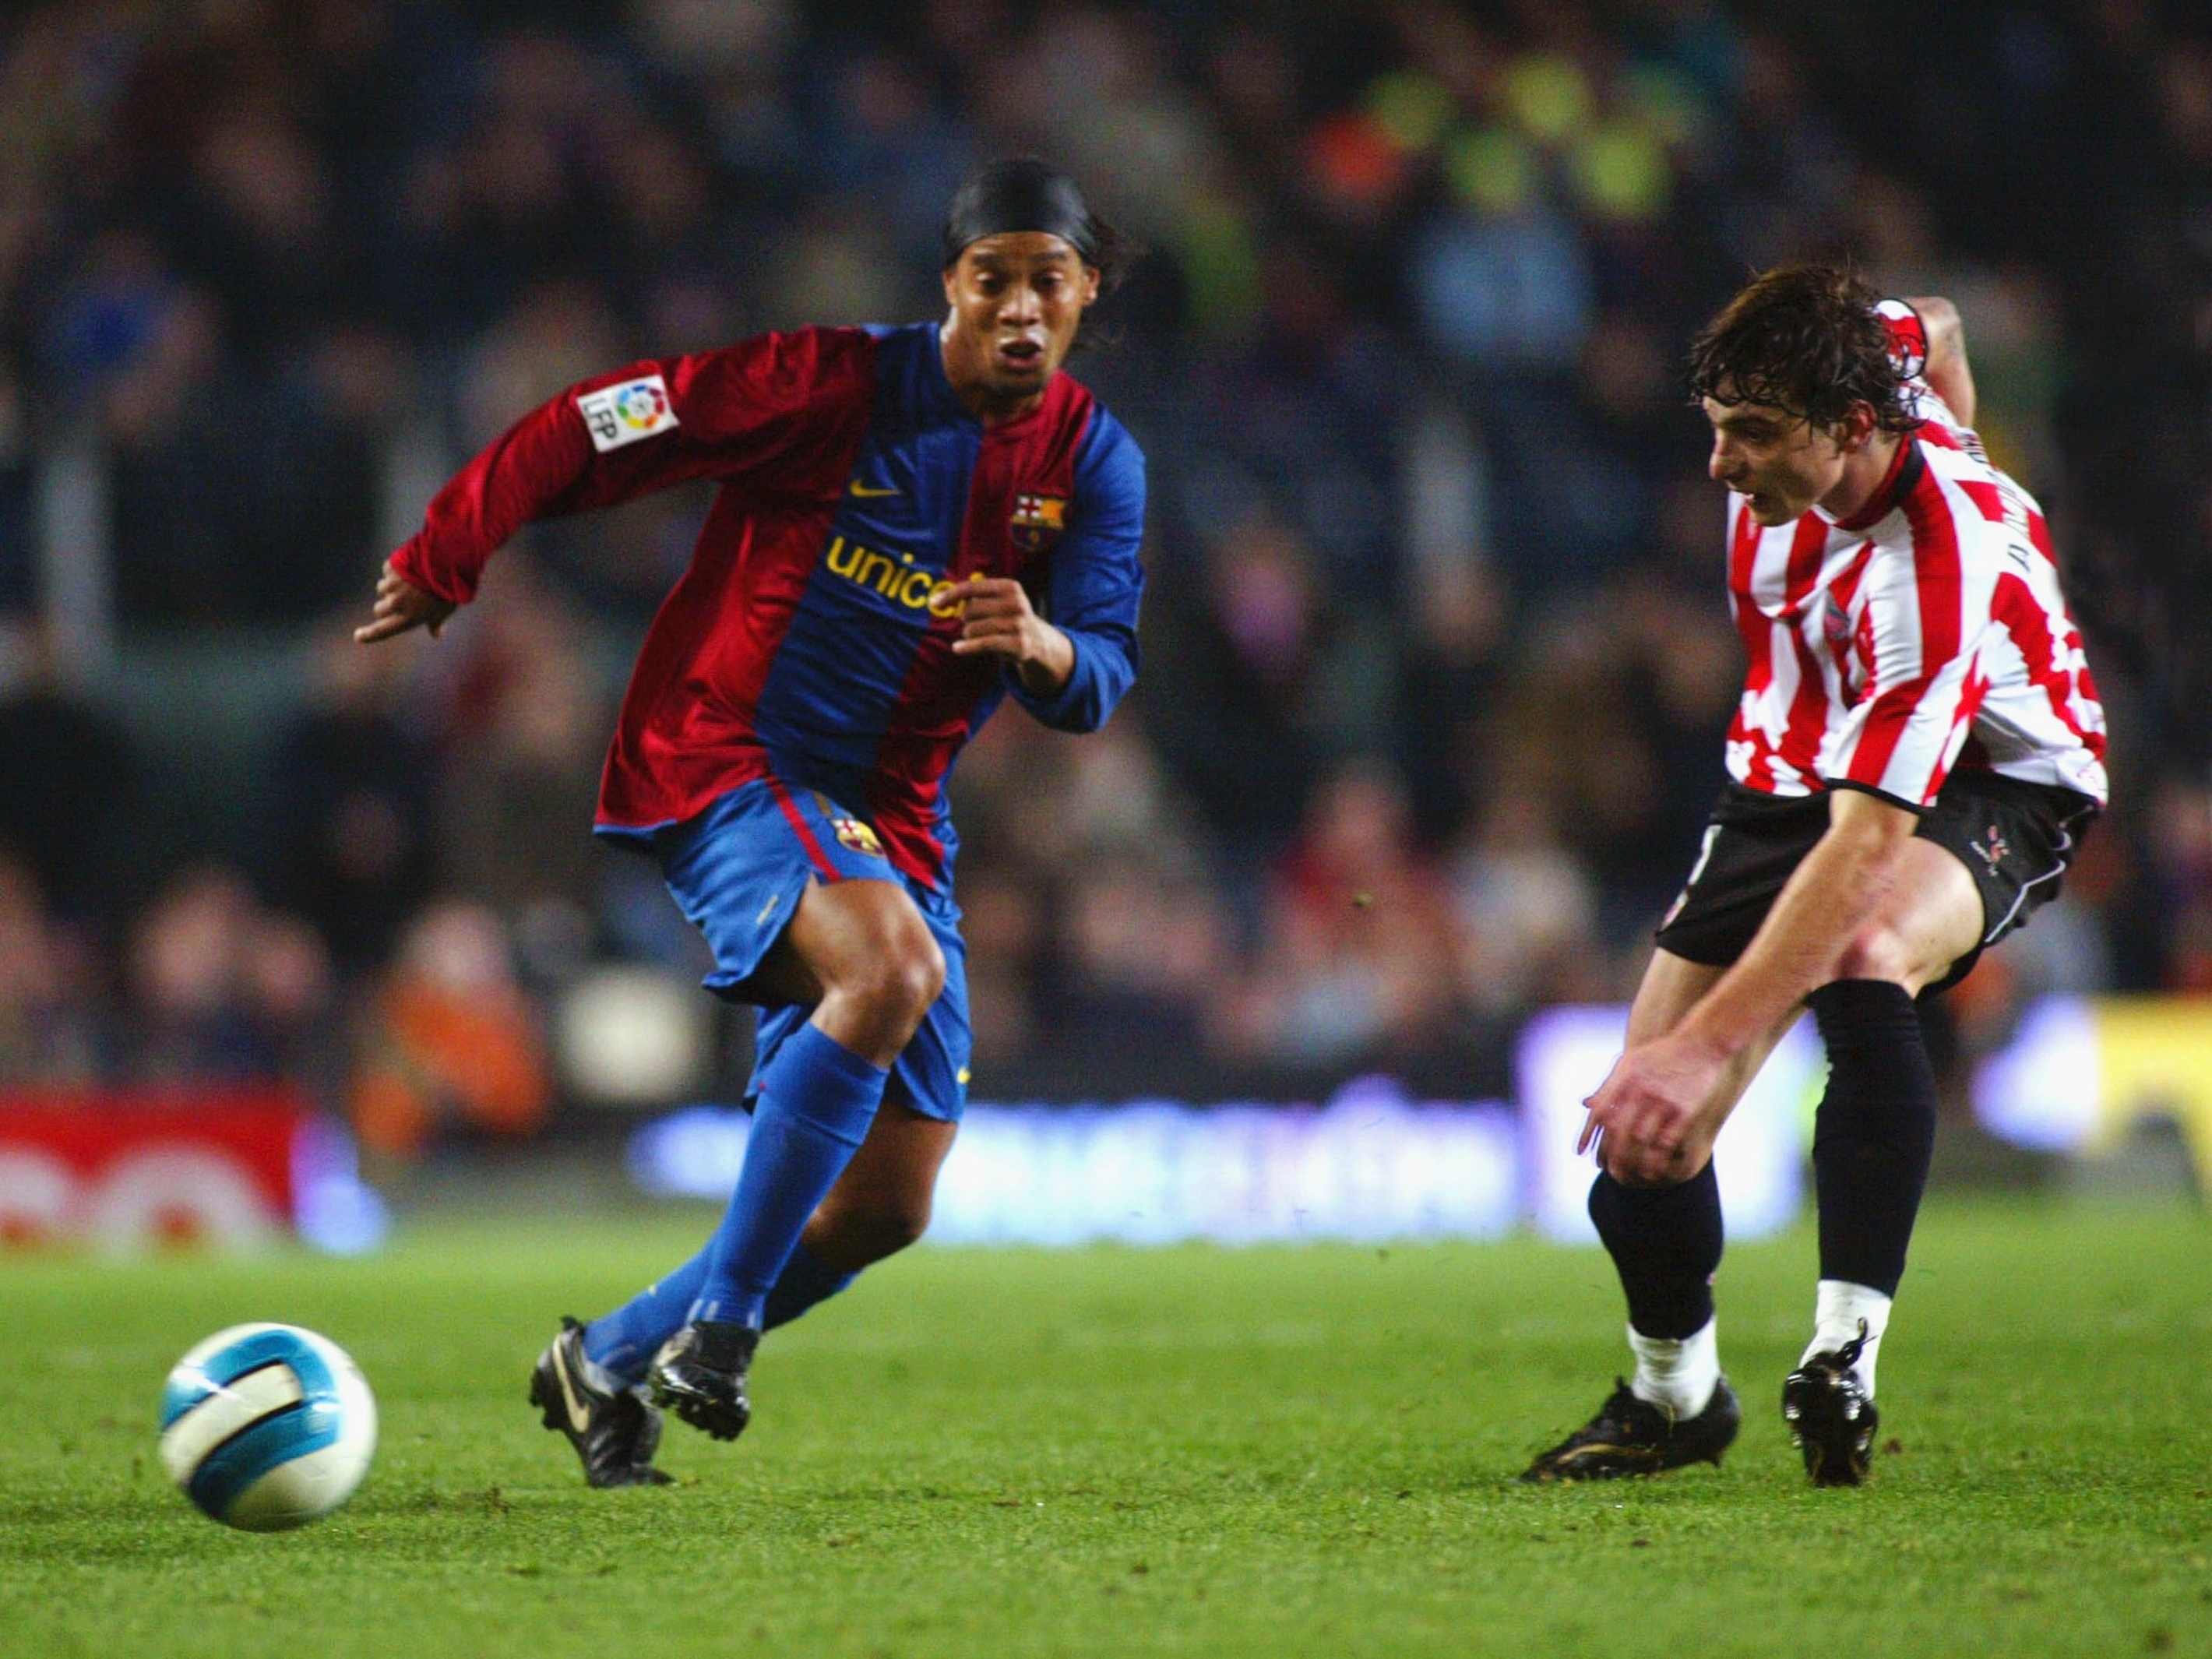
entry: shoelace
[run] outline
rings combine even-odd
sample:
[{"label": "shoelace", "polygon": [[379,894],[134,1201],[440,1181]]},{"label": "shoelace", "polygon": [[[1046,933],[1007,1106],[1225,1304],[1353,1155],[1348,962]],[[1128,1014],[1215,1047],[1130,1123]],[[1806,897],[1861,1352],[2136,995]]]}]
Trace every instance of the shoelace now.
[{"label": "shoelace", "polygon": [[1839,1370],[1849,1370],[1854,1368],[1869,1339],[1869,1322],[1863,1317],[1858,1322],[1858,1335],[1849,1340],[1835,1352],[1836,1368]]},{"label": "shoelace", "polygon": [[1610,1435],[1633,1433],[1638,1430],[1637,1414],[1639,1410],[1657,1414],[1662,1432],[1670,1437],[1678,1418],[1672,1408],[1644,1401],[1634,1394],[1626,1379],[1616,1376],[1616,1390],[1600,1413]]}]

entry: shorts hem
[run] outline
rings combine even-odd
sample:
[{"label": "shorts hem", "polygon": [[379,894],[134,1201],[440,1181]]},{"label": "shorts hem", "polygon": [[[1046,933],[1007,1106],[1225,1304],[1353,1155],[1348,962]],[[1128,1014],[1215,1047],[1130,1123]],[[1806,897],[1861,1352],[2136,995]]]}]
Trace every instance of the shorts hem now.
[{"label": "shorts hem", "polygon": [[1741,948],[1729,953],[1717,947],[1702,955],[1686,946],[1682,940],[1669,938],[1668,928],[1655,930],[1652,938],[1656,948],[1695,965],[1723,969],[1733,966],[1742,954]]},{"label": "shorts hem", "polygon": [[1926,805],[1907,800],[1880,787],[1856,781],[1846,779],[1823,779],[1827,792],[1849,791],[1867,794],[1898,809],[1910,812],[1917,818],[1925,818],[1930,809]]}]

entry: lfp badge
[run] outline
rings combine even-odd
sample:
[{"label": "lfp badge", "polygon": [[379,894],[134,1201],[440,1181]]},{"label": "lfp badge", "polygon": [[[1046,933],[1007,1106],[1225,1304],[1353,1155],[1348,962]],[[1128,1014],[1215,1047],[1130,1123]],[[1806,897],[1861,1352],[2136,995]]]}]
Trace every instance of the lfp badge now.
[{"label": "lfp badge", "polygon": [[605,453],[678,426],[664,377],[657,373],[579,396],[575,402],[598,452]]}]

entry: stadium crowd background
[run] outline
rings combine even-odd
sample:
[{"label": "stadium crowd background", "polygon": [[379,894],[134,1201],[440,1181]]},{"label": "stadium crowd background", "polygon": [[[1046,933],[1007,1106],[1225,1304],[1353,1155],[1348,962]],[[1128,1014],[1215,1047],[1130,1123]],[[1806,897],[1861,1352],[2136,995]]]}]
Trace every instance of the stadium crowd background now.
[{"label": "stadium crowd background", "polygon": [[[1692,331],[1752,269],[1846,253],[1889,292],[1949,294],[1964,311],[1990,448],[2050,507],[2115,726],[2115,807],[2056,907],[1951,999],[1947,1029],[1971,1049],[2038,991],[2212,988],[2212,43],[2142,1],[1954,4],[1932,31],[1899,3],[1049,4],[566,0],[448,7],[418,0],[71,0],[8,9],[0,39],[0,1082],[300,1078],[397,1157],[454,1126],[508,1132],[586,1121],[549,1037],[571,990],[610,961],[696,980],[698,948],[642,862],[596,848],[586,830],[613,702],[643,624],[690,550],[696,493],[526,534],[441,643],[354,648],[377,565],[448,470],[523,410],[587,373],[791,324],[933,315],[942,205],[971,161],[1000,152],[1049,155],[1151,249],[1077,370],[1134,429],[1152,461],[1151,585],[1139,692],[1103,737],[1070,742],[1004,714],[964,758],[956,784],[983,1098],[1312,1098],[1363,1071],[1460,1099],[1506,1092],[1512,1032],[1532,1007],[1625,996],[1711,801],[1741,661],[1721,601],[1720,497],[1674,369]],[[743,1060],[729,1022],[719,1084]]]}]

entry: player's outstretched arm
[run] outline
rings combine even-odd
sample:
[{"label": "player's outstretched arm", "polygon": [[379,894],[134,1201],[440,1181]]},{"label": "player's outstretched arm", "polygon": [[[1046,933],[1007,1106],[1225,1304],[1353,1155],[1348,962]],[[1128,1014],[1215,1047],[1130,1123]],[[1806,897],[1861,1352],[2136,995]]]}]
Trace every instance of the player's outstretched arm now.
[{"label": "player's outstretched arm", "polygon": [[574,386],[527,413],[465,465],[428,503],[422,531],[392,554],[389,568],[416,587],[455,605],[472,600],[484,566],[494,552],[530,522],[613,507],[684,483],[772,469],[781,493],[833,501],[844,488],[846,464],[872,405],[867,398],[870,337],[860,330],[808,330],[763,337],[719,350],[639,362]]},{"label": "player's outstretched arm", "polygon": [[353,631],[356,642],[371,645],[424,626],[434,639],[458,607],[452,603],[414,584],[397,571],[390,560],[385,561],[377,586],[371,621]]},{"label": "player's outstretched arm", "polygon": [[1911,297],[1907,301],[1919,315],[1927,335],[1928,359],[1923,376],[1964,427],[1972,427],[1976,411],[1976,391],[1965,347],[1962,320],[1954,303],[1941,296]]}]

